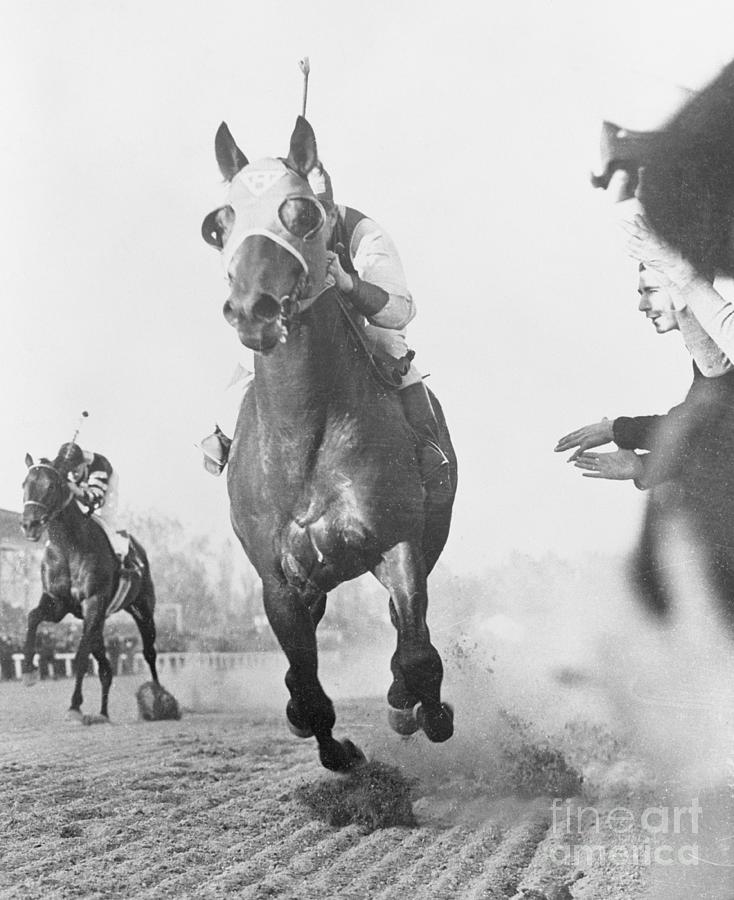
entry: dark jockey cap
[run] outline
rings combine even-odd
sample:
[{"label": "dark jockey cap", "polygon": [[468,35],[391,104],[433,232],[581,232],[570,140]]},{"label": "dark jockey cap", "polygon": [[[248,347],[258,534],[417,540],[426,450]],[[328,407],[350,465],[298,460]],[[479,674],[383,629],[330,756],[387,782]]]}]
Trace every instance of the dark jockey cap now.
[{"label": "dark jockey cap", "polygon": [[85,461],[82,449],[75,442],[66,442],[60,448],[54,463],[54,467],[66,473],[70,472]]}]

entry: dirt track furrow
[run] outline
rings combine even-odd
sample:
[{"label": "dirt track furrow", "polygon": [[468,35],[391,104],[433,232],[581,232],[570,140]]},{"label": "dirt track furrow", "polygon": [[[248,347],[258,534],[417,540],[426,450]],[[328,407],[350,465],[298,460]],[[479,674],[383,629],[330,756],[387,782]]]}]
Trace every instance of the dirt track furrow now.
[{"label": "dirt track furrow", "polygon": [[[460,896],[460,892],[466,884],[472,882],[484,869],[488,857],[494,853],[502,840],[502,831],[496,823],[485,823],[473,834],[469,831],[451,856],[447,855],[443,863],[445,867],[442,873],[434,871],[430,884],[432,900],[448,900]],[[399,882],[393,888],[378,896],[380,900],[399,900],[407,894]]]},{"label": "dirt track furrow", "polygon": [[511,829],[487,861],[483,871],[478,875],[456,896],[462,900],[502,900],[513,895],[521,882],[526,868],[547,830],[549,819],[547,815],[538,814],[529,821]]},{"label": "dirt track furrow", "polygon": [[[460,850],[469,833],[469,829],[463,826],[458,826],[443,830],[438,830],[432,827],[419,829],[420,840],[416,842],[420,852],[404,852],[412,848],[400,847],[395,852],[398,864],[393,867],[389,878],[385,878],[378,882],[372,877],[365,879],[365,883],[371,884],[375,897],[397,897],[414,896],[414,892],[420,889],[427,870],[440,872],[450,858]],[[361,887],[362,881],[356,886]]]},{"label": "dirt track furrow", "polygon": [[370,853],[359,868],[352,871],[350,880],[341,890],[341,896],[348,900],[357,900],[364,897],[372,897],[376,895],[415,859],[417,855],[432,854],[435,844],[436,834],[430,829],[399,832],[396,836],[396,842],[391,848],[387,842],[387,831],[378,836],[369,845]]},{"label": "dirt track furrow", "polygon": [[[72,727],[49,714],[63,708],[69,685],[50,684],[19,712],[13,705],[23,693],[0,694],[0,713],[9,724],[0,736],[0,768],[5,802],[0,812],[0,897],[27,900],[93,898],[103,900],[221,900],[234,896],[248,900],[481,900],[507,899],[521,885],[558,885],[569,869],[553,864],[553,853],[563,848],[563,835],[549,832],[550,800],[527,801],[494,796],[468,771],[451,767],[418,779],[417,827],[388,827],[368,833],[363,825],[336,827],[320,819],[304,803],[299,789],[324,779],[313,741],[301,742],[287,734],[280,712],[197,713],[178,722],[138,723],[133,703],[121,704],[121,725],[92,728]],[[345,726],[368,745],[369,735],[377,732],[386,757],[412,776],[422,754],[430,761],[438,751],[415,738],[408,744],[394,740],[382,722],[383,701],[361,701],[348,706]],[[637,900],[641,889],[640,875],[608,864],[594,864],[584,883],[584,900]],[[601,840],[589,830],[587,842]]]},{"label": "dirt track furrow", "polygon": [[409,854],[412,848],[426,840],[420,833],[397,828],[391,828],[365,835],[358,831],[358,841],[338,855],[326,861],[329,865],[324,865],[302,885],[302,889],[308,891],[303,896],[318,898],[329,894],[341,897],[347,897],[355,880],[360,880],[362,872],[369,869],[376,862],[396,854]]},{"label": "dirt track furrow", "polygon": [[362,836],[358,828],[354,826],[334,831],[319,841],[308,845],[293,857],[284,865],[269,873],[255,884],[250,885],[236,895],[244,900],[253,900],[262,896],[272,896],[281,897],[292,896],[301,899],[324,897],[322,890],[313,888],[313,877],[322,870],[326,873],[328,880],[328,893],[333,894],[332,866],[337,858],[361,840]]}]

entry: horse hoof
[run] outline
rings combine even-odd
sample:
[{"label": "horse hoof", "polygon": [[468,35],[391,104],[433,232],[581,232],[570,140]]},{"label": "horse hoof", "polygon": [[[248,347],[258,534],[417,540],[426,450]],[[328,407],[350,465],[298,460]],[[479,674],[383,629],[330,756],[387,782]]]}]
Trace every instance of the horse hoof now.
[{"label": "horse hoof", "polygon": [[417,707],[406,709],[397,709],[390,707],[388,710],[388,722],[391,728],[397,733],[403,736],[408,736],[414,734],[420,727],[416,713]]},{"label": "horse hoof", "polygon": [[417,720],[420,727],[431,742],[439,743],[448,740],[453,734],[454,729],[453,725],[454,715],[453,708],[448,704],[442,703],[437,706],[426,709],[423,703],[417,709]]},{"label": "horse hoof", "polygon": [[23,683],[25,687],[33,687],[38,683],[39,679],[39,675],[38,670],[35,670],[31,672],[25,672],[22,677]]},{"label": "horse hoof", "polygon": [[82,724],[89,726],[99,724],[110,724],[110,720],[107,716],[99,714],[85,714],[82,718]]},{"label": "horse hoof", "polygon": [[65,716],[66,721],[72,724],[85,724],[85,719],[86,717],[82,714],[81,710],[72,708],[68,710]]},{"label": "horse hoof", "polygon": [[340,772],[347,772],[366,761],[364,754],[351,740],[345,739],[341,742],[331,739],[327,745],[320,748],[320,759],[323,766],[331,771]]},{"label": "horse hoof", "polygon": [[306,739],[312,737],[314,733],[311,728],[307,724],[300,722],[295,712],[292,700],[288,700],[286,712],[288,727],[292,734],[302,739]]}]

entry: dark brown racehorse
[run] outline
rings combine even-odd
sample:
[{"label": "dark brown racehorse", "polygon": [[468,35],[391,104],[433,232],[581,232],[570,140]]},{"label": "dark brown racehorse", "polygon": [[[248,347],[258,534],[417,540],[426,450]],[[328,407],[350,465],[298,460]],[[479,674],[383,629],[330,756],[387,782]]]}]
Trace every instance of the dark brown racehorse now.
[{"label": "dark brown racehorse", "polygon": [[[408,429],[397,395],[373,377],[368,357],[353,340],[334,287],[324,291],[322,261],[326,243],[323,217],[305,178],[318,159],[312,127],[300,116],[291,140],[284,182],[272,174],[275,159],[250,166],[223,123],[216,137],[216,154],[221,171],[230,184],[230,199],[240,172],[254,191],[250,221],[246,209],[229,204],[209,215],[202,226],[205,240],[223,250],[232,289],[223,311],[243,344],[257,351],[254,382],[242,405],[230,456],[228,482],[233,528],[262,580],[265,612],[290,664],[285,680],[291,696],[286,712],[290,728],[300,737],[316,736],[322,764],[332,770],[346,770],[364,758],[351,741],[334,740],[335,710],[318,679],[316,628],[324,613],[327,593],[340,583],[371,571],[389,591],[391,620],[397,631],[397,647],[391,662],[393,681],[388,693],[391,726],[404,735],[422,728],[431,741],[446,741],[453,733],[453,710],[441,701],[442,662],[430,639],[427,623],[427,576],[438,559],[448,535],[454,491],[436,503],[425,501],[412,433]],[[433,398],[455,487],[456,461],[439,404]],[[238,247],[227,242],[247,231]]]},{"label": "dark brown racehorse", "polygon": [[[70,714],[81,719],[82,682],[88,667],[90,652],[97,661],[102,692],[101,717],[108,717],[108,697],[112,679],[112,669],[105,651],[103,631],[107,610],[117,591],[120,565],[101,526],[81,511],[69,489],[65,475],[44,458],[36,465],[28,454],[25,459],[28,470],[23,486],[22,529],[27,540],[38,541],[45,528],[49,534],[42,564],[43,591],[39,604],[29,613],[23,670],[29,681],[35,672],[33,664],[37,628],[42,621],[59,622],[69,613],[83,620],[83,632],[75,659],[75,687],[71,701]],[[139,574],[133,578],[124,606],[136,621],[142,638],[143,654],[150,669],[153,681],[157,683],[154,615],[155,595],[146,554],[141,545],[130,537],[140,566]]]}]

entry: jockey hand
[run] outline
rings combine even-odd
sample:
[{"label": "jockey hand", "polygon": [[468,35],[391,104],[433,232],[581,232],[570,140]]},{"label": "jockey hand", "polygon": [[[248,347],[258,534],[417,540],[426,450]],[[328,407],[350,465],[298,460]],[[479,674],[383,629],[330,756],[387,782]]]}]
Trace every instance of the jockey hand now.
[{"label": "jockey hand", "polygon": [[640,455],[631,450],[618,450],[610,453],[597,453],[585,452],[580,454],[574,462],[575,467],[584,469],[583,477],[607,479],[612,480],[634,480],[644,477],[644,467]]},{"label": "jockey hand", "polygon": [[627,248],[629,255],[659,273],[667,282],[664,286],[686,287],[696,276],[696,270],[681,254],[653,231],[644,216],[637,214],[631,221],[623,222],[622,226],[628,236]]},{"label": "jockey hand", "polygon": [[354,285],[351,275],[344,270],[336,253],[329,251],[326,253],[327,259],[327,273],[325,282],[327,286],[331,286],[335,285],[340,292],[344,294],[348,294],[352,292]]},{"label": "jockey hand", "polygon": [[83,498],[85,493],[83,488],[73,482],[68,482],[68,486],[72,494],[79,498]]},{"label": "jockey hand", "polygon": [[598,447],[613,441],[613,421],[605,417],[600,422],[584,426],[560,438],[553,452],[564,452],[573,448],[577,448],[567,461],[573,463],[584,451]]}]

